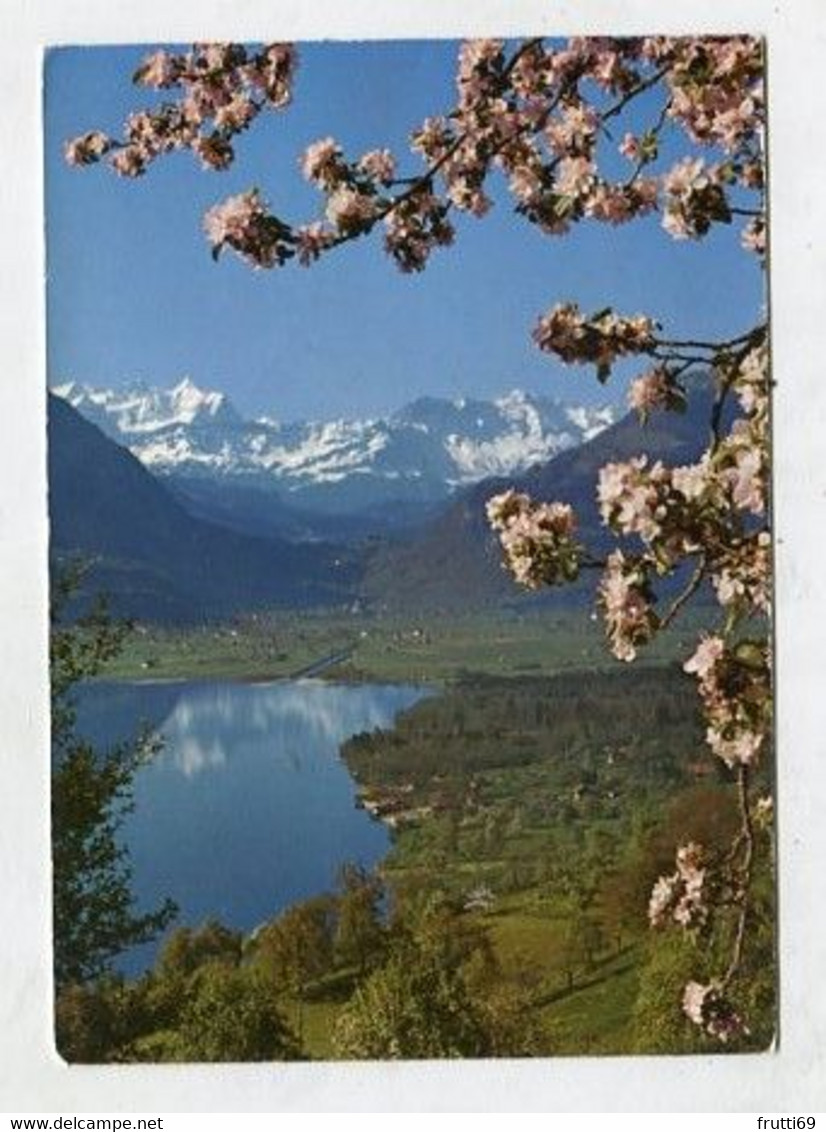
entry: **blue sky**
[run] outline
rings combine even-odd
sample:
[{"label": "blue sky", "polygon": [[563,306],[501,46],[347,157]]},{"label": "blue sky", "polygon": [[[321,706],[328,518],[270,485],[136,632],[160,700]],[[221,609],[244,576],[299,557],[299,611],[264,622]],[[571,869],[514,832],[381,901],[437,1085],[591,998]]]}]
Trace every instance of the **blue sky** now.
[{"label": "blue sky", "polygon": [[[435,254],[423,275],[399,274],[376,238],[345,246],[308,270],[292,265],[270,272],[254,272],[229,255],[214,265],[201,229],[203,211],[227,195],[257,184],[277,214],[294,223],[316,218],[322,198],[302,180],[296,160],[310,142],[332,134],[350,157],[384,144],[403,156],[407,136],[426,116],[451,108],[457,44],[444,41],[302,45],[294,103],[285,113],[269,114],[238,140],[236,164],[227,173],[204,172],[189,152],[158,162],[136,182],[119,179],[102,167],[79,171],[62,162],[62,141],[94,127],[117,134],[128,111],[154,100],[152,93],[131,87],[130,75],[150,47],[57,48],[46,57],[45,145],[48,273],[48,362],[50,383],[69,379],[116,387],[136,378],[167,387],[187,373],[201,386],[226,390],[245,415],[266,412],[285,420],[384,413],[420,395],[489,397],[517,386],[563,399],[593,403],[622,396],[624,378],[637,367],[627,367],[607,390],[598,386],[589,369],[561,367],[536,350],[529,335],[538,315],[560,300],[575,299],[586,311],[612,304],[625,313],[646,312],[660,319],[671,336],[726,337],[750,326],[763,299],[763,280],[755,259],[739,248],[739,225],[717,230],[703,243],[673,242],[652,218],[620,228],[585,223],[563,239],[547,237],[513,213],[508,194],[495,191],[496,206],[485,219],[460,218],[457,245]],[[411,154],[408,170],[420,168]]]}]

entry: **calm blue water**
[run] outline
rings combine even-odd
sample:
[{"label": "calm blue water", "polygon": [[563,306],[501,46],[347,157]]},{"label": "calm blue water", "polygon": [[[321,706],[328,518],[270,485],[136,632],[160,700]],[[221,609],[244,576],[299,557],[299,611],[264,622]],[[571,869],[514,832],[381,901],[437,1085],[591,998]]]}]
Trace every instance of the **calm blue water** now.
[{"label": "calm blue water", "polygon": [[[79,699],[78,731],[98,746],[124,740],[148,723],[163,737],[163,750],[135,778],[135,810],[125,821],[124,834],[133,867],[133,891],[141,908],[153,908],[167,895],[180,906],[179,924],[196,925],[211,916],[234,928],[250,930],[291,903],[332,888],[340,865],[347,860],[371,867],[388,851],[387,831],[354,805],[354,784],[338,754],[341,741],[356,733],[390,725],[397,713],[423,697],[422,689],[409,686],[333,685],[309,680],[259,685],[221,682],[160,684],[96,684],[84,688]],[[119,964],[132,974],[153,960],[154,948],[140,948]]]}]

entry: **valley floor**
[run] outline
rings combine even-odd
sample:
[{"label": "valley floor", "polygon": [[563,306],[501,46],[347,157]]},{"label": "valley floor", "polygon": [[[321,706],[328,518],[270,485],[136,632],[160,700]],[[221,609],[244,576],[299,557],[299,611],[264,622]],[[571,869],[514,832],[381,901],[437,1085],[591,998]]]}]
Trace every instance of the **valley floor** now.
[{"label": "valley floor", "polygon": [[[608,652],[600,627],[582,611],[564,611],[494,612],[466,615],[377,616],[342,613],[282,613],[245,617],[229,623],[187,629],[141,626],[128,639],[121,655],[111,662],[103,675],[108,679],[152,680],[165,679],[212,679],[267,680],[301,677],[322,661],[324,678],[348,681],[446,683],[471,673],[494,675],[548,675],[571,669],[614,669],[618,664]],[[642,661],[660,664],[686,654],[686,649],[703,624],[701,612],[660,637]]]}]

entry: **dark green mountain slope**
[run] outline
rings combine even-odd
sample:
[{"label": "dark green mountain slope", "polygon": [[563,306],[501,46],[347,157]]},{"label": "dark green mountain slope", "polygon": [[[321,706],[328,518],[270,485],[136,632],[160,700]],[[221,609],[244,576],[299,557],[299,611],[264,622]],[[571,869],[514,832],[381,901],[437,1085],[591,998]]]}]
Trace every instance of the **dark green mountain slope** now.
[{"label": "dark green mountain slope", "polygon": [[350,597],[356,580],[354,567],[338,549],[325,544],[292,545],[282,541],[249,537],[192,517],[140,463],[62,401],[50,395],[48,408],[51,551],[52,563],[73,555],[92,560],[95,565],[87,586],[108,591],[117,613],[153,620],[187,620],[208,619],[237,611],[276,605],[301,606],[338,603]]}]

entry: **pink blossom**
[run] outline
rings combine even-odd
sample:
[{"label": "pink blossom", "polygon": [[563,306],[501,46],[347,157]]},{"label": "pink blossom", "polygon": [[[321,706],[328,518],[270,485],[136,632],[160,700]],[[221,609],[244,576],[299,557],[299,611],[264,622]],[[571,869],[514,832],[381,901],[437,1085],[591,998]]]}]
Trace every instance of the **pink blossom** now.
[{"label": "pink blossom", "polygon": [[511,490],[489,500],[486,506],[488,520],[493,528],[498,531],[507,566],[518,583],[532,589],[571,580],[577,575],[579,566],[579,549],[573,539],[576,527],[575,516],[570,506],[556,502],[535,504],[528,495]]},{"label": "pink blossom", "polygon": [[625,223],[632,219],[636,213],[636,202],[630,190],[621,185],[612,185],[603,182],[594,188],[585,202],[585,214],[599,221],[606,222],[617,225]]},{"label": "pink blossom", "polygon": [[700,158],[685,157],[673,167],[663,178],[663,187],[668,194],[678,197],[685,196],[695,190],[698,185],[704,186],[706,181],[704,161]]},{"label": "pink blossom", "polygon": [[711,472],[710,461],[706,455],[697,464],[672,468],[671,480],[674,489],[689,501],[699,500],[708,489]]},{"label": "pink blossom", "polygon": [[706,1033],[724,1043],[749,1032],[742,1018],[724,997],[718,984],[713,982],[705,985],[692,981],[685,986],[682,1002],[683,1011],[692,1022]]},{"label": "pink blossom", "polygon": [[692,980],[685,986],[682,1005],[684,1012],[694,1024],[701,1027],[705,1026],[704,1011],[705,1003],[712,988],[698,983]]},{"label": "pink blossom", "polygon": [[663,529],[662,522],[667,513],[666,503],[670,484],[670,474],[659,461],[649,469],[646,457],[640,456],[623,463],[608,463],[600,469],[597,490],[597,496],[603,521],[625,534],[637,534],[647,542],[651,542],[661,534]]},{"label": "pink blossom", "polygon": [[219,71],[231,66],[234,60],[235,49],[233,44],[225,42],[200,43],[196,46],[208,71]]},{"label": "pink blossom", "polygon": [[574,197],[590,192],[594,184],[595,176],[595,164],[590,158],[582,156],[564,158],[559,164],[555,187],[559,194]]},{"label": "pink blossom", "polygon": [[255,105],[249,98],[242,94],[235,94],[227,103],[216,110],[214,117],[216,125],[235,131],[240,130],[250,122],[257,112]]},{"label": "pink blossom", "polygon": [[511,82],[515,91],[524,99],[528,99],[532,97],[541,98],[552,80],[552,67],[551,60],[547,52],[539,45],[535,45],[532,49],[523,52],[512,69],[511,74]]},{"label": "pink blossom", "polygon": [[229,198],[209,210],[204,217],[204,228],[211,244],[216,248],[230,240],[244,240],[252,222],[263,214],[264,205],[256,189]]},{"label": "pink blossom", "polygon": [[706,166],[701,158],[686,157],[676,164],[663,178],[663,187],[666,197],[663,227],[676,239],[699,238],[705,235],[714,222],[727,222],[732,218],[724,191],[718,180],[717,170]]},{"label": "pink blossom", "polygon": [[675,902],[680,880],[679,874],[675,873],[668,876],[662,876],[656,881],[649,900],[648,913],[649,921],[652,927],[661,927],[667,920]]},{"label": "pink blossom", "polygon": [[327,137],[310,145],[305,152],[300,162],[302,171],[305,179],[315,182],[326,188],[331,188],[341,180],[344,172],[344,168],[341,151],[338,145],[332,137]]},{"label": "pink blossom", "polygon": [[765,254],[766,250],[766,228],[765,221],[760,217],[752,219],[743,230],[741,237],[741,243],[744,249],[752,251],[761,256]]},{"label": "pink blossom", "polygon": [[446,206],[430,191],[419,191],[406,197],[385,214],[384,223],[386,228],[385,247],[402,271],[409,272],[423,270],[434,247],[449,246],[454,237],[453,227],[446,218]]},{"label": "pink blossom", "polygon": [[210,135],[199,137],[193,144],[192,149],[200,159],[204,167],[215,170],[224,170],[230,166],[235,156],[232,147],[218,132]]},{"label": "pink blossom", "polygon": [[501,55],[504,45],[504,40],[489,38],[485,39],[468,40],[462,43],[459,52],[459,72],[460,78],[465,78],[481,67],[485,67],[496,61]]},{"label": "pink blossom", "polygon": [[771,713],[770,676],[766,649],[752,642],[742,641],[727,649],[720,637],[704,637],[693,657],[684,664],[684,670],[697,676],[707,724],[706,740],[712,751],[730,767],[755,763],[768,735]]},{"label": "pink blossom", "polygon": [[619,152],[629,160],[635,162],[639,161],[641,154],[641,147],[639,139],[634,135],[630,133],[626,133],[619,147]]},{"label": "pink blossom", "polygon": [[294,254],[294,238],[288,229],[269,213],[257,190],[251,190],[227,199],[209,210],[204,217],[204,228],[216,258],[223,248],[227,245],[237,252],[240,256],[256,268],[271,268],[281,264]]},{"label": "pink blossom", "polygon": [[707,729],[706,740],[709,746],[716,755],[731,768],[737,765],[751,765],[755,763],[763,746],[765,735],[761,732],[752,731],[745,728],[735,731],[730,735],[726,735],[720,728],[713,726]]},{"label": "pink blossom", "polygon": [[308,266],[320,257],[322,252],[331,246],[335,239],[335,234],[317,222],[306,226],[301,226],[295,230],[297,256],[302,266]]},{"label": "pink blossom", "polygon": [[710,635],[703,635],[692,657],[684,663],[683,670],[687,673],[697,675],[700,680],[706,680],[724,654],[725,650],[725,645],[721,637]]},{"label": "pink blossom", "polygon": [[326,216],[329,222],[343,234],[353,234],[368,229],[378,215],[377,204],[375,198],[343,184],[328,197],[326,209]]},{"label": "pink blossom", "polygon": [[247,69],[250,84],[254,87],[261,89],[270,105],[276,109],[281,109],[289,105],[292,97],[292,84],[298,61],[294,46],[289,43],[273,43],[266,46],[261,54],[254,59]]},{"label": "pink blossom", "polygon": [[436,117],[428,117],[418,131],[414,132],[411,139],[412,148],[423,155],[427,160],[432,161],[439,159],[450,144],[452,140],[451,128],[444,118]]},{"label": "pink blossom", "polygon": [[544,183],[541,167],[526,163],[515,166],[510,175],[509,182],[510,191],[521,201],[525,203],[530,202],[542,189]]},{"label": "pink blossom", "polygon": [[654,345],[654,321],[640,315],[630,317],[620,316],[609,310],[592,319],[582,315],[576,303],[567,303],[558,305],[540,319],[533,332],[534,339],[542,351],[557,354],[565,363],[588,363],[610,367],[616,357],[649,351]]},{"label": "pink blossom", "polygon": [[629,386],[628,405],[642,414],[646,414],[653,410],[667,407],[673,383],[667,370],[660,365],[637,378]]},{"label": "pink blossom", "polygon": [[659,621],[652,607],[645,574],[637,561],[625,557],[622,551],[616,550],[609,555],[605,572],[599,585],[598,598],[604,612],[606,628],[612,653],[620,660],[631,661],[636,657],[637,647],[648,642],[656,631]]},{"label": "pink blossom", "polygon": [[770,583],[771,579],[771,538],[768,532],[762,531],[728,550],[715,564],[712,580],[719,602],[725,606],[741,606],[747,611],[769,616],[771,609]]},{"label": "pink blossom", "polygon": [[112,148],[112,141],[107,135],[100,131],[92,131],[64,144],[64,157],[68,164],[74,166],[81,166],[95,163]]},{"label": "pink blossom", "polygon": [[629,190],[636,203],[636,210],[638,215],[646,215],[657,208],[659,197],[659,180],[654,177],[637,177]]},{"label": "pink blossom", "polygon": [[137,147],[133,146],[128,146],[117,151],[111,158],[111,166],[120,176],[131,177],[136,177],[144,173],[146,166],[146,160]]},{"label": "pink blossom", "polygon": [[728,477],[732,492],[732,497],[736,507],[760,515],[765,512],[765,500],[763,476],[763,453],[756,449],[744,448],[737,453],[734,464],[728,471]]},{"label": "pink blossom", "polygon": [[546,127],[545,134],[553,151],[560,156],[573,155],[591,156],[599,126],[599,115],[595,109],[583,102],[573,102],[564,106],[560,114],[552,118]]},{"label": "pink blossom", "polygon": [[762,417],[766,415],[768,410],[769,380],[769,357],[766,345],[762,345],[750,351],[741,363],[734,385],[740,403],[745,412],[751,416]]},{"label": "pink blossom", "polygon": [[358,168],[374,180],[387,184],[391,182],[395,174],[395,160],[391,152],[386,149],[378,149],[369,152],[362,156],[358,163]]},{"label": "pink blossom", "polygon": [[181,73],[181,68],[178,60],[166,51],[160,50],[146,57],[141,67],[137,73],[136,80],[143,85],[158,89],[170,87],[176,83]]}]

